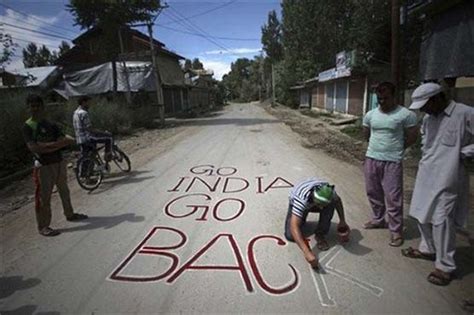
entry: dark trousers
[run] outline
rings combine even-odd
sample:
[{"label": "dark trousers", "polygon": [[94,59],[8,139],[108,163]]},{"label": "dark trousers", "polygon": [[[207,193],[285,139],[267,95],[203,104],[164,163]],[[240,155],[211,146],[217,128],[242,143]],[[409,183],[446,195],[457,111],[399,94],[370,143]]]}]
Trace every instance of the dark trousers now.
[{"label": "dark trousers", "polygon": [[[335,211],[335,206],[333,202],[320,211],[315,213],[319,213],[319,217],[318,224],[314,233],[318,235],[324,236],[328,234],[333,216]],[[295,242],[291,234],[290,227],[290,221],[292,214],[292,208],[293,206],[291,200],[289,203],[285,224],[285,237],[289,242]],[[303,220],[302,228],[306,222],[306,216]]]}]

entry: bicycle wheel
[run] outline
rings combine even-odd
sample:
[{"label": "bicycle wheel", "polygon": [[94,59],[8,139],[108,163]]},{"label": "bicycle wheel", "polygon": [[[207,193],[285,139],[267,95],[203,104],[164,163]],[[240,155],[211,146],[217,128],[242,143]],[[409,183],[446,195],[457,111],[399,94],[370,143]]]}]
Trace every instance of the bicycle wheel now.
[{"label": "bicycle wheel", "polygon": [[80,158],[77,162],[77,165],[75,170],[76,176],[78,183],[82,188],[86,190],[91,191],[97,188],[101,183],[103,179],[103,167],[101,163],[94,157],[85,156]]},{"label": "bicycle wheel", "polygon": [[131,169],[131,163],[129,157],[121,150],[116,146],[114,146],[113,149],[113,160],[117,167],[124,172],[129,172]]}]

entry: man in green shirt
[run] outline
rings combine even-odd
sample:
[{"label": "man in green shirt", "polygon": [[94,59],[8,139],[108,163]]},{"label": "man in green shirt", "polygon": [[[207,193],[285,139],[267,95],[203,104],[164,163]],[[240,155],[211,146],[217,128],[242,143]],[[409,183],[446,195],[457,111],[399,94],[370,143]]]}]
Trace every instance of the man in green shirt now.
[{"label": "man in green shirt", "polygon": [[44,236],[57,236],[60,232],[50,228],[51,218],[51,197],[53,188],[56,184],[62,203],[65,217],[69,221],[76,221],[88,218],[85,214],[74,213],[71,203],[69,189],[67,183],[67,174],[66,161],[62,160],[61,149],[76,142],[73,138],[64,134],[57,125],[44,118],[44,103],[40,96],[32,94],[28,96],[26,101],[31,112],[31,116],[25,123],[23,130],[24,138],[28,148],[34,155],[35,159],[35,166],[33,172],[33,177],[35,185],[35,207],[37,226],[40,234]]}]

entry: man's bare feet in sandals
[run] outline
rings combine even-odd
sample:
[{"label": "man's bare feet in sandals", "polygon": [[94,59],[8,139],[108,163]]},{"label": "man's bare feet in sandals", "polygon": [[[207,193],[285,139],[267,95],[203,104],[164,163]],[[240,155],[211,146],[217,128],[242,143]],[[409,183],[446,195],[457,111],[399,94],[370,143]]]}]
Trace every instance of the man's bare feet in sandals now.
[{"label": "man's bare feet in sandals", "polygon": [[385,222],[378,224],[375,223],[371,221],[369,221],[364,224],[364,229],[386,229],[388,227],[386,223]]},{"label": "man's bare feet in sandals", "polygon": [[321,251],[327,251],[329,249],[329,245],[325,239],[324,236],[319,235],[315,235],[316,244],[318,249]]},{"label": "man's bare feet in sandals", "polygon": [[401,252],[403,256],[410,258],[416,259],[420,259],[432,261],[435,261],[436,257],[437,256],[433,253],[424,253],[418,250],[411,247],[407,247],[409,248],[402,249]]},{"label": "man's bare feet in sandals", "polygon": [[441,286],[445,286],[449,284],[450,283],[452,278],[450,273],[444,272],[438,269],[436,269],[428,275],[427,279],[430,283]]}]

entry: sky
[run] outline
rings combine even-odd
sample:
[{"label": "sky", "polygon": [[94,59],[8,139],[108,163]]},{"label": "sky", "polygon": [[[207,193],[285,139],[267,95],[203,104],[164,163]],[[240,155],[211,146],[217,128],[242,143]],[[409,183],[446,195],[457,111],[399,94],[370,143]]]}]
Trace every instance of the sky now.
[{"label": "sky", "polygon": [[[153,31],[154,37],[165,44],[167,48],[188,59],[199,58],[207,69],[213,70],[215,79],[221,79],[222,75],[230,71],[230,64],[238,58],[250,58],[261,53],[261,27],[266,23],[269,11],[276,10],[280,15],[280,0],[167,0],[168,8],[164,9],[156,21]],[[73,16],[66,10],[67,0],[0,0],[0,32],[10,34],[18,47],[12,60],[6,69],[23,69],[22,50],[30,42],[34,42],[38,45],[45,45],[51,50],[55,50],[63,40],[69,42],[80,34],[81,30],[79,26],[74,26]],[[146,34],[146,27],[137,28]]]}]

